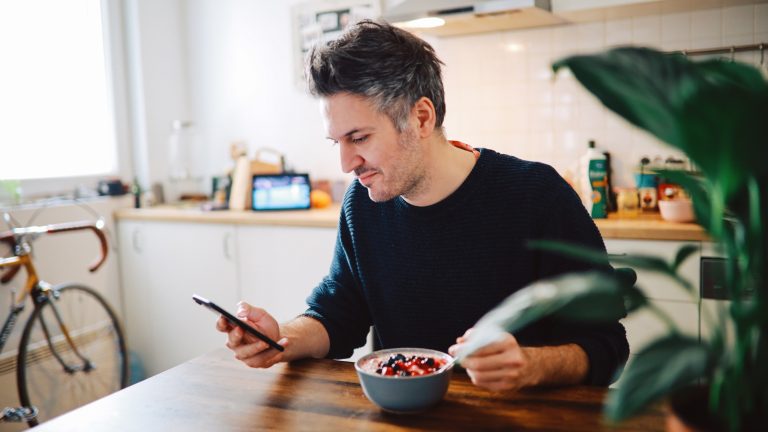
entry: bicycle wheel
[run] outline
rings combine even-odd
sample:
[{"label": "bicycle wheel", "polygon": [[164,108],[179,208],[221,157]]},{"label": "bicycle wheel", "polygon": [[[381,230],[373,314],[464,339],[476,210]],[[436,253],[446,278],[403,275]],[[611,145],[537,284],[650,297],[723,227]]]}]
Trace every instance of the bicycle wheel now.
[{"label": "bicycle wheel", "polygon": [[[122,331],[116,316],[102,296],[90,288],[75,284],[64,284],[54,288],[46,301],[38,304],[26,324],[21,338],[17,362],[17,379],[20,401],[23,406],[36,406],[39,412],[37,419],[28,423],[33,426],[126,387],[128,378],[127,351]],[[75,349],[63,334],[60,323],[66,327]]]}]

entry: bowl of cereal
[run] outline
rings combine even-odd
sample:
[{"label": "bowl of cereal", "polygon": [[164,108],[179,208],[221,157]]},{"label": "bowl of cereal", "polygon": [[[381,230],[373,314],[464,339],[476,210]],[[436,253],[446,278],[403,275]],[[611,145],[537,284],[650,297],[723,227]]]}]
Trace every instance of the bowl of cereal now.
[{"label": "bowl of cereal", "polygon": [[413,413],[423,411],[441,401],[448,388],[453,367],[451,355],[438,351],[420,348],[397,348],[375,351],[359,359],[354,365],[366,397],[383,410],[398,413]]}]

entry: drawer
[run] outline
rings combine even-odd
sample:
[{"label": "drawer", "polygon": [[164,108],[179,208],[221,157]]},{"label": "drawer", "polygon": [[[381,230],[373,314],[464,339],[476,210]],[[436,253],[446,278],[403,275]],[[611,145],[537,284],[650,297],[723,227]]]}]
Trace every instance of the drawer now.
[{"label": "drawer", "polygon": [[[644,308],[631,314],[621,321],[626,329],[631,354],[635,354],[658,337],[668,334],[669,330],[664,322],[659,319],[654,313],[646,308]],[[699,339],[699,308],[698,303],[688,302],[658,301],[651,301],[654,305],[666,313],[684,334]]]},{"label": "drawer", "polygon": [[[658,273],[640,269],[635,269],[638,277],[637,286],[641,288],[647,297],[658,300],[668,300],[689,302],[698,300],[699,295],[698,290],[700,277],[699,271],[701,251],[699,250],[688,257],[678,270],[678,273],[694,287],[693,296],[667,276]],[[688,244],[694,244],[700,247],[700,242],[659,241],[606,239],[605,243],[608,255],[646,255],[661,258],[669,262],[673,260],[681,246]],[[622,266],[620,263],[613,266]]]}]

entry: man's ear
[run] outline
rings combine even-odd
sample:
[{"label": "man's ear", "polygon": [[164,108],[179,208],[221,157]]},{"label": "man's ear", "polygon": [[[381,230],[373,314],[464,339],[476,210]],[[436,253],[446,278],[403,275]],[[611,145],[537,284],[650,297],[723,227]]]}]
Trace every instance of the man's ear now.
[{"label": "man's ear", "polygon": [[435,129],[436,115],[434,106],[431,100],[426,97],[422,97],[414,104],[411,115],[417,120],[417,129],[419,138],[426,138],[432,135]]}]

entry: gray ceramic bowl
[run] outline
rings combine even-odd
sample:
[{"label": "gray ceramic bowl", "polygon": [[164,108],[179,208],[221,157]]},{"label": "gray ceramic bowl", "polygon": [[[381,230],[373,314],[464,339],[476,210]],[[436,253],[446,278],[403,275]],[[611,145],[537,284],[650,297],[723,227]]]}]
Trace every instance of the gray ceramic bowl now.
[{"label": "gray ceramic bowl", "polygon": [[367,398],[384,410],[399,413],[413,413],[422,411],[440,402],[448,389],[453,366],[437,373],[419,376],[400,377],[390,376],[385,376],[375,373],[376,367],[380,361],[385,361],[392,355],[400,353],[406,356],[416,355],[443,359],[447,361],[453,360],[450,355],[436,350],[417,348],[398,348],[375,351],[361,358],[354,364],[364,392]]}]

